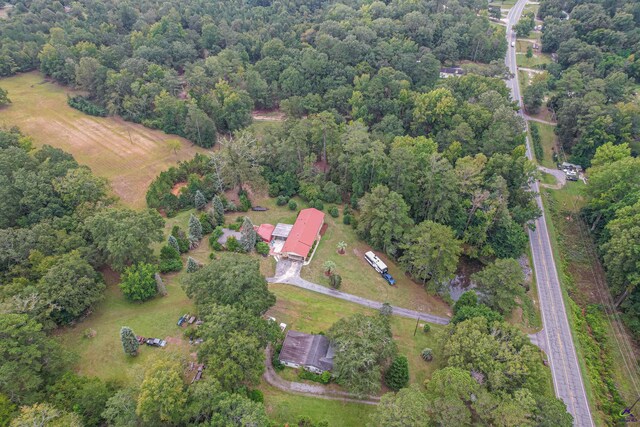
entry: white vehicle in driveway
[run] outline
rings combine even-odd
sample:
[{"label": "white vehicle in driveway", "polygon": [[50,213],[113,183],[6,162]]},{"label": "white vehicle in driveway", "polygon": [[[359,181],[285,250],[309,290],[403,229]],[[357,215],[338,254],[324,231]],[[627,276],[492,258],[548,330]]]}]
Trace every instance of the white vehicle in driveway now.
[{"label": "white vehicle in driveway", "polygon": [[387,272],[388,268],[384,262],[373,252],[369,251],[365,253],[365,258],[370,265],[379,273],[382,274]]}]

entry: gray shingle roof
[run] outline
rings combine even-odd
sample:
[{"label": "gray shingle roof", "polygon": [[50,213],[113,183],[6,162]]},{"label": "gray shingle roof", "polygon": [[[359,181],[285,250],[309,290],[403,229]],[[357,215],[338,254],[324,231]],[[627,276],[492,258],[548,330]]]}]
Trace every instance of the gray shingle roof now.
[{"label": "gray shingle roof", "polygon": [[330,342],[324,335],[315,335],[307,334],[289,329],[285,338],[279,358],[283,362],[288,362],[298,364],[304,366],[312,366],[327,371],[333,369],[333,351],[331,347]]}]

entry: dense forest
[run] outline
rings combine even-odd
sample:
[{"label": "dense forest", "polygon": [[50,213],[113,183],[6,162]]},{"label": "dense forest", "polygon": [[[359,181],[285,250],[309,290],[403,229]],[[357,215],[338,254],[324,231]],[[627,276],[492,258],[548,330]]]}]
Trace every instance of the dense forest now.
[{"label": "dense forest", "polygon": [[602,2],[598,1],[542,0],[538,17],[544,20],[542,36],[542,52],[557,54],[557,61],[546,66],[548,73],[545,78],[537,79],[534,84],[525,90],[525,102],[537,109],[546,93],[547,99],[546,105],[555,113],[558,122],[557,131],[562,147],[575,163],[589,166],[597,148],[608,142],[615,144],[629,143],[636,155],[638,151],[637,143],[640,138],[640,108],[637,102],[636,92],[640,78],[640,4],[635,1]]}]

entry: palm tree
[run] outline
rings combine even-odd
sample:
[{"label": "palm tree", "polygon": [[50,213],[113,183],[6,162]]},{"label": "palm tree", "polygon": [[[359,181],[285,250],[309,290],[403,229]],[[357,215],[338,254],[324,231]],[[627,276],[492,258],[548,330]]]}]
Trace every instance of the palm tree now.
[{"label": "palm tree", "polygon": [[337,249],[339,254],[344,254],[347,246],[346,242],[342,241],[340,241],[337,245]]},{"label": "palm tree", "polygon": [[326,276],[329,276],[334,273],[337,267],[337,266],[334,261],[329,260],[324,262],[323,267],[324,272]]}]

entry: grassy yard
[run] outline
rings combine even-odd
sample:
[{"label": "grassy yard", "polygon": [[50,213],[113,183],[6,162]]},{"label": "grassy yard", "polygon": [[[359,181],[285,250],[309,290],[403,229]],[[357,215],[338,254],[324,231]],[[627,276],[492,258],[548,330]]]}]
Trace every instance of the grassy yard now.
[{"label": "grassy yard", "polygon": [[556,162],[554,162],[553,157],[554,152],[556,152],[558,144],[558,139],[554,132],[555,126],[539,122],[535,122],[538,127],[540,133],[542,148],[543,146],[543,157],[541,164],[546,167],[554,169],[557,167]]},{"label": "grassy yard", "polygon": [[[67,95],[74,92],[62,86],[45,81],[43,76],[35,71],[0,80],[0,86],[7,90],[13,103],[3,109],[0,115],[0,126],[19,126],[23,132],[32,137],[37,147],[48,144],[62,149],[72,154],[79,163],[90,167],[95,174],[109,179],[114,193],[127,205],[134,208],[146,207],[145,195],[150,182],[160,173],[179,161],[192,158],[195,153],[204,151],[184,139],[158,131],[114,117],[101,118],[87,115],[68,106],[66,101]],[[166,144],[167,139],[179,139],[183,146],[175,154]]]},{"label": "grassy yard", "polygon": [[263,392],[265,397],[264,403],[269,417],[280,423],[293,426],[301,415],[308,416],[315,422],[326,420],[330,426],[341,426],[350,427],[361,426],[365,424],[370,414],[374,411],[375,407],[370,405],[321,399],[290,394],[274,388],[266,384],[262,384],[260,388]]},{"label": "grassy yard", "polygon": [[[330,260],[337,264],[337,272],[342,278],[341,291],[361,296],[370,299],[385,302],[402,307],[444,316],[450,315],[450,308],[441,298],[428,294],[421,285],[414,282],[405,275],[402,269],[381,252],[376,252],[381,259],[388,265],[390,274],[396,279],[396,286],[389,286],[383,278],[364,260],[364,253],[373,249],[365,243],[359,240],[351,226],[345,226],[342,222],[342,215],[335,219],[326,214],[325,220],[328,225],[326,232],[319,244],[314,257],[309,266],[303,267],[301,274],[303,278],[329,287],[329,281],[322,268],[325,261]],[[342,255],[338,254],[336,247],[341,240],[347,243],[346,253]]]}]

